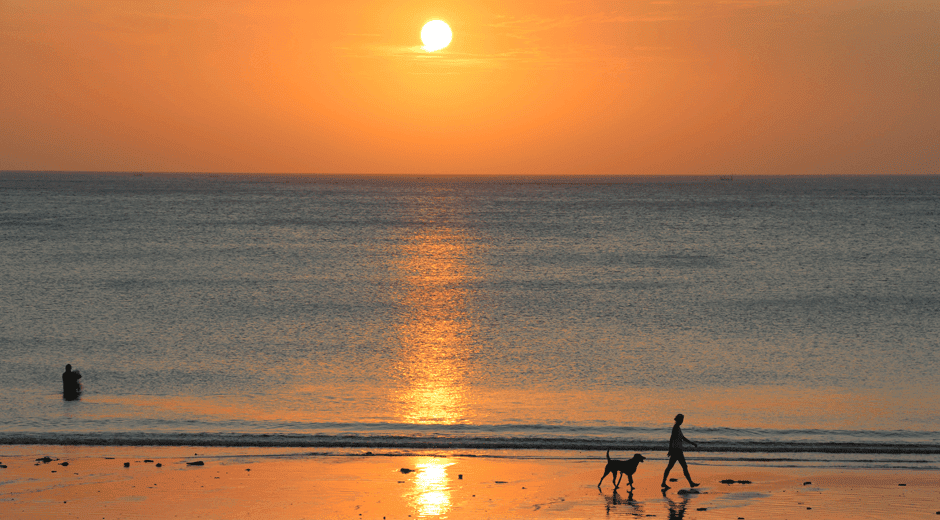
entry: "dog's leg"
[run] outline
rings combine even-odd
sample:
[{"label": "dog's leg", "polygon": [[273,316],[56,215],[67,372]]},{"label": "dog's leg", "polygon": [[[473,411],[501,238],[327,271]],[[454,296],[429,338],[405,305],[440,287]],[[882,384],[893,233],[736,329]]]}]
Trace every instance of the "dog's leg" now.
[{"label": "dog's leg", "polygon": [[623,472],[620,472],[620,478],[618,481],[617,477],[617,473],[616,469],[613,473],[613,479],[615,484],[614,488],[615,490],[619,488],[619,481],[622,480],[623,474]]},{"label": "dog's leg", "polygon": [[601,484],[604,479],[611,471],[609,468],[605,468],[605,471],[599,482],[597,486],[599,489],[601,486]]}]

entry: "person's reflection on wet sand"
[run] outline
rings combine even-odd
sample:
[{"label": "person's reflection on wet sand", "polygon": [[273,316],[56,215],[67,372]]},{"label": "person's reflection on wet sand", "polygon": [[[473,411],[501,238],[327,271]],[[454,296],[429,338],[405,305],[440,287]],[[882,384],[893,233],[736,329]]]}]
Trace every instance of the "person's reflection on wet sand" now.
[{"label": "person's reflection on wet sand", "polygon": [[[607,516],[619,506],[624,505],[633,509],[626,513],[637,517],[644,517],[643,512],[643,507],[642,503],[636,501],[632,490],[628,491],[627,497],[622,497],[615,489],[611,495],[605,495],[606,509]],[[622,512],[617,512],[622,514]]]},{"label": "person's reflection on wet sand", "polygon": [[669,520],[683,520],[689,499],[689,496],[685,494],[680,494],[682,498],[681,502],[674,501],[666,495],[666,489],[662,489],[662,493],[668,504],[669,510]]}]

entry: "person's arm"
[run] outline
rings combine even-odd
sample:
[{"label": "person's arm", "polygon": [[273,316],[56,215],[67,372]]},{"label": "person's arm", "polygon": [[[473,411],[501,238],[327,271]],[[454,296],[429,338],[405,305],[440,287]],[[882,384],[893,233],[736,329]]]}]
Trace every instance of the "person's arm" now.
[{"label": "person's arm", "polygon": [[698,446],[696,442],[690,440],[682,435],[682,440],[691,444],[697,448]]}]

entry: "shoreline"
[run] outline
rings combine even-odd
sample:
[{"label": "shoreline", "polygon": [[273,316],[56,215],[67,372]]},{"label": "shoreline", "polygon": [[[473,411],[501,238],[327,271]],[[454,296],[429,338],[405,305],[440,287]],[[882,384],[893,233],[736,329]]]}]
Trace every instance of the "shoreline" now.
[{"label": "shoreline", "polygon": [[[610,516],[694,519],[881,518],[940,518],[940,470],[855,469],[699,464],[690,453],[690,472],[702,485],[694,491],[677,481],[664,493],[659,487],[666,460],[650,458],[638,468],[632,493],[625,480],[615,493],[609,476],[596,488],[605,464],[602,452],[566,452],[564,457],[532,457],[523,452],[451,453],[393,450],[341,450],[330,453],[299,453],[296,448],[219,448],[215,447],[8,445],[0,447],[0,517],[7,518],[372,518],[497,518],[605,518]],[[681,469],[675,467],[670,477],[682,478]],[[611,456],[624,459],[630,454],[617,452]]]},{"label": "shoreline", "polygon": [[[536,427],[475,426],[471,428],[446,425],[348,423],[340,425],[319,425],[315,431],[241,432],[106,432],[0,432],[0,446],[15,445],[134,446],[183,446],[312,449],[444,450],[449,452],[491,450],[589,452],[611,450],[666,454],[667,448],[662,438],[665,429],[648,427],[578,427],[576,431],[548,434]],[[904,458],[922,457],[925,462],[940,462],[940,440],[936,431],[823,430],[788,430],[729,428],[712,428],[707,432],[692,430],[700,446],[690,451],[703,454],[805,454],[804,460],[821,460],[843,456],[898,456]]]}]

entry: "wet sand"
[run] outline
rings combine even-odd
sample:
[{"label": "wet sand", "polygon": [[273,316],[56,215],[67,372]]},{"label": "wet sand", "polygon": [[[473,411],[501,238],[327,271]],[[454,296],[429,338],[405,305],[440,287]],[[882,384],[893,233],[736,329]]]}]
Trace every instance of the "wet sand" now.
[{"label": "wet sand", "polygon": [[[940,471],[858,470],[698,465],[690,454],[690,471],[702,485],[692,493],[683,480],[664,493],[658,486],[667,461],[659,454],[650,454],[635,476],[636,487],[631,493],[625,478],[616,494],[608,475],[599,491],[596,484],[604,468],[603,453],[560,452],[559,458],[528,458],[526,452],[498,453],[423,454],[376,450],[373,456],[361,450],[338,450],[317,454],[298,449],[242,448],[3,446],[0,450],[0,519],[41,518],[144,519],[158,518],[371,519],[442,518],[454,519],[505,518],[585,519],[614,517],[684,519],[779,519],[940,518]],[[671,476],[682,478],[678,466]]]}]

